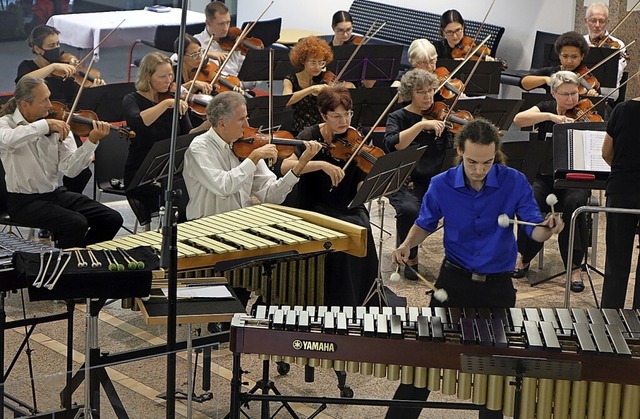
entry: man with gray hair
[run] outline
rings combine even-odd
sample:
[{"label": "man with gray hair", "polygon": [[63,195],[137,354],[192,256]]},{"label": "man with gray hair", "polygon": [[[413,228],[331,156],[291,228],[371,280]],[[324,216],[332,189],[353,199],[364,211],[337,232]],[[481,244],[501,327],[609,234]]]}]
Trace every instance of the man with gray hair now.
[{"label": "man with gray hair", "polygon": [[211,128],[205,133],[195,137],[185,154],[183,175],[189,196],[189,202],[186,209],[188,219],[193,219],[250,206],[253,202],[252,195],[261,202],[282,203],[297,181],[302,170],[321,148],[320,143],[313,141],[305,142],[306,148],[295,167],[279,179],[267,166],[265,159],[276,160],[278,153],[275,144],[268,144],[255,148],[243,159],[237,156],[232,149],[233,143],[244,136],[244,130],[248,127],[246,101],[242,95],[236,92],[224,92],[214,97],[207,106],[207,119],[211,124]]}]

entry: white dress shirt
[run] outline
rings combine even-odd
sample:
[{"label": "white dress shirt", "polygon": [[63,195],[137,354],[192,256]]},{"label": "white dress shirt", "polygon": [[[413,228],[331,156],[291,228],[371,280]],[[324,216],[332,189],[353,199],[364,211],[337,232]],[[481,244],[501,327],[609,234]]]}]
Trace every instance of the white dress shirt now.
[{"label": "white dress shirt", "polygon": [[[619,54],[618,65],[618,70],[616,87],[618,87],[620,84],[622,76],[627,64],[627,62],[623,55],[625,51],[625,44],[619,39],[612,36],[608,36],[612,41],[617,42],[620,46],[620,50],[624,50]],[[610,93],[615,88],[602,87],[601,89],[602,95],[606,95]],[[610,95],[609,98],[614,101],[618,99],[619,93],[617,90],[616,92]],[[591,48],[593,46],[594,46],[588,34],[583,36]],[[616,50],[612,50],[612,54],[616,52]],[[605,34],[605,37],[608,33],[608,30]]]},{"label": "white dress shirt", "polygon": [[0,156],[6,175],[7,191],[12,193],[31,194],[39,194],[53,192],[59,185],[58,176],[60,172],[69,177],[75,177],[91,163],[97,144],[87,141],[79,148],[77,148],[72,132],[61,142],[59,134],[55,132],[47,136],[49,130],[48,123],[43,119],[30,123],[26,121],[17,108],[14,113],[6,115],[0,118]]},{"label": "white dress shirt", "polygon": [[[230,58],[224,68],[222,73],[226,75],[237,76],[243,63],[245,58],[240,51],[237,50],[232,53]],[[206,27],[201,33],[193,36],[200,42],[203,49],[207,46],[211,37],[207,31]],[[214,40],[210,47],[210,51],[219,52],[223,52],[223,50],[218,43]],[[221,62],[217,63],[221,65]]]},{"label": "white dress shirt", "polygon": [[255,196],[260,202],[282,203],[299,179],[290,171],[279,180],[262,159],[256,166],[248,157],[241,162],[233,152],[230,145],[225,142],[212,128],[206,132],[194,138],[184,156],[183,176],[189,197],[186,213],[188,219],[195,219],[210,215],[229,211],[249,206],[253,203],[251,196]]}]

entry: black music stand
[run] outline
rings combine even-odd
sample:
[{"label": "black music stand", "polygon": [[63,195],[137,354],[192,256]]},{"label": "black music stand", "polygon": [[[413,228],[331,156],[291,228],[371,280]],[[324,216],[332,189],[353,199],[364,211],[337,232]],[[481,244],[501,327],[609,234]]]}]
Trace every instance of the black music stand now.
[{"label": "black music stand", "polygon": [[[258,128],[269,126],[269,96],[257,96],[247,101],[247,111],[249,119],[249,126]],[[292,95],[274,96],[272,97],[273,113],[273,126],[285,130],[289,130],[292,124],[293,116],[293,108],[286,106]]]},{"label": "black music stand", "polygon": [[515,116],[520,110],[523,100],[521,99],[499,99],[487,97],[485,98],[478,98],[468,97],[459,99],[455,108],[458,110],[467,110],[475,117],[480,116],[490,121],[501,130],[509,130]]},{"label": "black music stand", "polygon": [[[356,207],[374,199],[383,197],[400,189],[426,150],[426,147],[411,146],[385,155],[377,159],[349,206],[349,209]],[[377,294],[379,307],[389,305],[384,289],[381,270],[381,257],[378,257],[378,274],[362,304],[365,306]],[[381,207],[381,219],[379,245],[379,254],[382,255],[384,220],[384,201],[380,201]]]},{"label": "black music stand", "polygon": [[461,354],[461,372],[475,374],[495,375],[506,376],[514,376],[516,380],[509,384],[515,386],[514,415],[514,419],[520,418],[520,402],[523,378],[526,377],[576,381],[581,381],[581,361],[550,360],[545,358],[531,358],[496,355],[490,356],[482,356]]},{"label": "black music stand", "polygon": [[135,91],[134,82],[128,83],[114,83],[103,86],[99,86],[84,90],[78,102],[77,109],[86,109],[93,110],[98,116],[100,120],[110,122],[117,122],[125,120],[122,109],[122,101],[124,96],[129,93]]},{"label": "black music stand", "polygon": [[[467,83],[467,78],[476,62],[471,60],[464,64],[455,76],[458,80],[459,79],[466,83],[465,94],[472,96],[478,96],[490,94],[499,94],[501,79],[501,75],[503,68],[501,62],[492,62],[484,61],[480,62],[471,80]],[[458,60],[439,58],[437,62],[437,66],[443,66],[451,71],[458,67],[460,61]]]},{"label": "black music stand", "polygon": [[350,89],[353,106],[352,107],[354,114],[352,118],[352,125],[359,127],[372,127],[386,108],[396,94],[397,89],[389,87],[374,87],[363,89]]},{"label": "black music stand", "polygon": [[395,80],[399,70],[404,47],[402,45],[384,44],[368,44],[361,47],[343,72],[343,69],[354,51],[359,46],[353,45],[346,45],[333,50],[334,58],[332,62],[327,65],[327,69],[338,75],[341,71],[343,73],[339,80],[346,81],[377,80]]},{"label": "black music stand", "polygon": [[[238,74],[238,78],[243,81],[260,81],[269,80],[269,54],[271,48],[259,50],[249,50]],[[273,80],[282,80],[288,75],[296,73],[298,70],[290,63],[289,56],[289,50],[280,48],[272,48],[274,52],[274,59]]]}]

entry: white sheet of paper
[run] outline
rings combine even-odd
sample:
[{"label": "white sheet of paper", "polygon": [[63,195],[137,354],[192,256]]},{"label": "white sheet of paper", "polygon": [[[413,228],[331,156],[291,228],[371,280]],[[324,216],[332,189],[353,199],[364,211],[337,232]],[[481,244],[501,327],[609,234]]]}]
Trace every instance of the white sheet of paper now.
[{"label": "white sheet of paper", "polygon": [[[224,284],[218,285],[195,286],[181,287],[177,289],[177,298],[207,298],[216,299],[233,298],[233,296]],[[161,290],[166,297],[168,294],[168,289],[164,288]]]}]

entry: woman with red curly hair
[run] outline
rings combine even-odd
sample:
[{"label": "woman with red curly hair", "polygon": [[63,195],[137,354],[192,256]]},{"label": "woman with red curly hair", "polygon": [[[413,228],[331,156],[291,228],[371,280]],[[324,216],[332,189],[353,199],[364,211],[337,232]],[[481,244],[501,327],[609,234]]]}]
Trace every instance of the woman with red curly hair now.
[{"label": "woman with red curly hair", "polygon": [[286,76],[284,83],[283,95],[292,95],[288,103],[294,110],[292,130],[295,136],[306,127],[323,122],[322,117],[318,109],[316,97],[326,85],[323,81],[324,70],[326,65],[333,60],[333,54],[331,48],[327,42],[317,37],[308,37],[300,40],[292,49],[289,55],[292,65],[302,71]]}]

